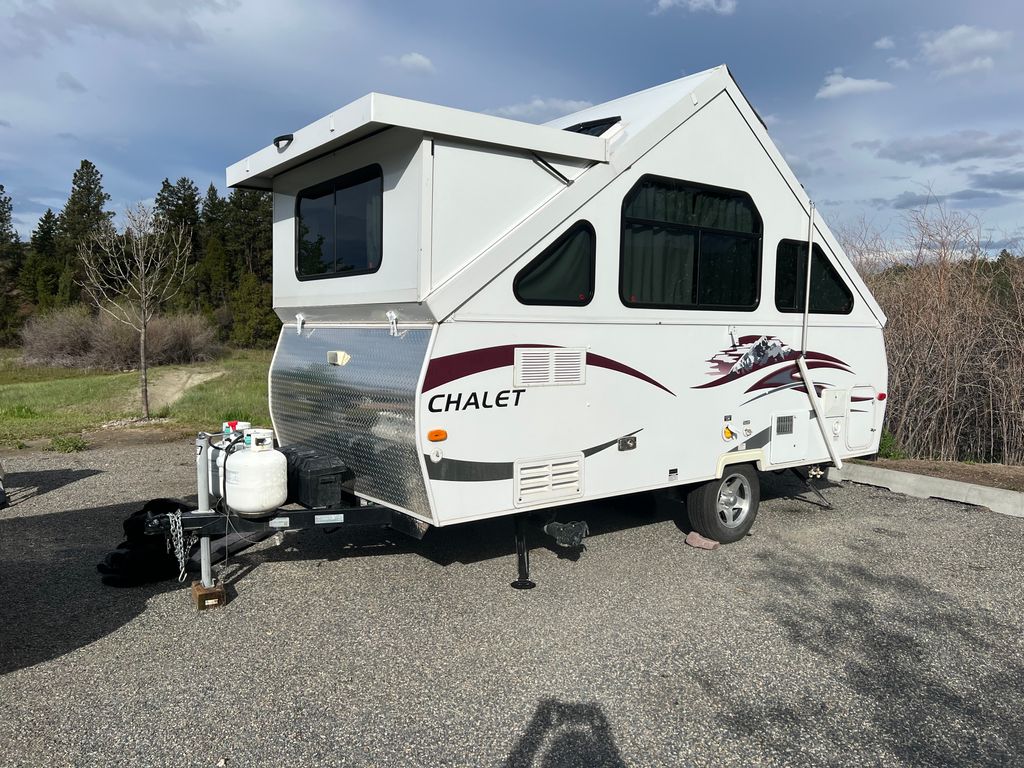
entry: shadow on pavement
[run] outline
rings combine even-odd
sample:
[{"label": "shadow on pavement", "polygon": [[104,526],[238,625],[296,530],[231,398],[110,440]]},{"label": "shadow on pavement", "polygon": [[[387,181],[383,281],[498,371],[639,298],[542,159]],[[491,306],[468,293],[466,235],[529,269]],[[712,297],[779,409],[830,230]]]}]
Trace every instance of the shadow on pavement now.
[{"label": "shadow on pavement", "polygon": [[0,518],[0,562],[3,568],[3,618],[0,622],[0,675],[52,659],[86,645],[116,630],[143,612],[149,599],[163,592],[181,588],[174,580],[130,589],[115,589],[103,585],[95,567],[104,554],[122,538],[122,520],[142,505],[141,501],[119,505],[35,516]]},{"label": "shadow on pavement", "polygon": [[504,764],[504,768],[624,768],[625,764],[615,744],[610,725],[602,708],[598,704],[567,703],[552,699],[544,699],[538,705],[524,733],[520,736]]},{"label": "shadow on pavement", "polygon": [[[1024,667],[1018,651],[1020,631],[983,606],[965,604],[907,575],[877,572],[854,562],[823,561],[810,553],[761,553],[757,577],[771,588],[762,613],[785,632],[793,659],[810,656],[835,673],[850,703],[836,706],[842,698],[804,689],[796,696],[745,694],[724,682],[728,677],[708,668],[697,673],[701,686],[721,707],[720,722],[733,733],[777,755],[797,755],[808,745],[858,744],[874,762],[910,765],[1007,765],[1024,753],[1024,710],[1019,706],[1024,685]],[[792,762],[817,762],[813,757]]]},{"label": "shadow on pavement", "polygon": [[103,470],[91,469],[55,469],[24,472],[9,473],[4,483],[10,506],[13,507],[27,500],[41,496],[64,487],[85,478],[100,474]]}]

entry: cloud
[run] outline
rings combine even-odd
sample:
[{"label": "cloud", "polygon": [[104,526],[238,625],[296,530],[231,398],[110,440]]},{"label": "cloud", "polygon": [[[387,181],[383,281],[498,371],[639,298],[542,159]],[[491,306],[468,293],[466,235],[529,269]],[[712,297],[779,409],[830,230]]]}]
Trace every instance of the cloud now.
[{"label": "cloud", "polygon": [[874,42],[873,47],[880,50],[890,50],[894,48],[895,44],[892,38],[888,36],[883,36]]},{"label": "cloud", "polygon": [[60,132],[56,134],[56,137],[62,140],[69,141],[77,141],[79,137],[75,134],[70,132]]},{"label": "cloud", "polygon": [[989,208],[1019,202],[1018,198],[997,192],[967,189],[945,194],[936,194],[929,192],[919,192],[905,191],[893,198],[888,200],[877,198],[872,201],[877,207],[891,207],[898,210],[915,209],[939,203],[948,203],[958,208]]},{"label": "cloud", "polygon": [[13,127],[10,121],[4,119],[0,119],[0,127],[9,128]]},{"label": "cloud", "polygon": [[554,97],[534,97],[529,101],[510,105],[488,110],[489,114],[530,122],[544,122],[594,106],[590,101],[565,99]]},{"label": "cloud", "polygon": [[995,65],[994,55],[1008,47],[1012,36],[1011,32],[990,30],[964,25],[958,25],[946,31],[921,35],[921,54],[925,61],[935,69],[940,77],[953,76],[991,70]]},{"label": "cloud", "polygon": [[417,52],[409,52],[397,57],[391,56],[387,56],[383,57],[383,61],[389,65],[398,67],[409,72],[425,74],[431,74],[435,72],[435,68],[431,60],[424,55]]},{"label": "cloud", "polygon": [[1024,171],[1006,170],[1000,170],[991,172],[970,174],[971,185],[976,188],[1009,191],[1024,191]]},{"label": "cloud", "polygon": [[88,91],[87,87],[71,74],[65,71],[61,71],[56,78],[56,84],[59,90],[65,90],[80,94]]},{"label": "cloud", "polygon": [[890,57],[886,59],[886,63],[893,69],[900,70],[906,70],[910,69],[910,63],[907,59],[898,57]]},{"label": "cloud", "polygon": [[653,13],[659,13],[674,8],[682,8],[691,12],[708,11],[722,15],[730,15],[734,13],[737,7],[737,0],[658,0]]},{"label": "cloud", "polygon": [[777,115],[773,113],[767,113],[762,115],[763,120],[766,126],[771,127],[776,126],[782,123],[783,119]]},{"label": "cloud", "polygon": [[891,83],[873,79],[860,79],[848,77],[843,74],[841,69],[837,68],[825,77],[825,81],[814,98],[821,99],[836,98],[849,95],[871,93],[889,90],[894,87]]},{"label": "cloud", "polygon": [[179,46],[207,41],[208,37],[199,16],[228,11],[238,8],[239,0],[177,0],[171,3],[160,0],[135,0],[130,3],[106,3],[93,0],[54,0],[47,4],[33,0],[14,0],[13,11],[0,17],[0,49],[15,55],[40,55],[52,44],[66,44],[85,33],[164,42]]},{"label": "cloud", "polygon": [[964,130],[936,136],[900,138],[884,142],[875,140],[857,142],[852,145],[856,148],[870,150],[879,158],[926,166],[958,163],[966,160],[983,158],[994,159],[1003,159],[1016,156],[1024,152],[1024,131],[1016,130],[996,135],[977,130]]}]

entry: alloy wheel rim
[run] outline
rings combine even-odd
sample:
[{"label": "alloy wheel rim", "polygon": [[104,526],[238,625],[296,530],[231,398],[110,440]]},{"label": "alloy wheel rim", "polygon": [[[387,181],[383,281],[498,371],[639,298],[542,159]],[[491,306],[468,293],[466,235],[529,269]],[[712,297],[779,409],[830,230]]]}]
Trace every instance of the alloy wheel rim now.
[{"label": "alloy wheel rim", "polygon": [[717,514],[721,523],[727,528],[736,528],[743,524],[750,512],[751,507],[752,493],[751,485],[744,475],[736,473],[725,478],[721,483],[716,506]]}]

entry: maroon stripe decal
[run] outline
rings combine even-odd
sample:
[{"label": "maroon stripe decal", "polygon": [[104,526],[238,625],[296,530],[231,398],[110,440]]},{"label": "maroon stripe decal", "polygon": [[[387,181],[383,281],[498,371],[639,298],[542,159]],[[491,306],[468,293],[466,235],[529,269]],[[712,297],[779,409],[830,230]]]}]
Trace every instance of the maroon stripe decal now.
[{"label": "maroon stripe decal", "polygon": [[[557,345],[535,344],[516,344],[490,347],[438,357],[430,361],[424,380],[422,392],[425,393],[458,379],[496,368],[514,365],[514,352],[516,348],[549,348]],[[618,361],[603,356],[588,352],[586,360],[588,365],[604,368],[631,376],[653,385],[675,396],[675,393],[657,381],[643,373]]]},{"label": "maroon stripe decal", "polygon": [[518,347],[549,347],[554,345],[530,344],[519,344],[488,347],[439,357],[431,360],[424,379],[423,388],[424,393],[455,380],[481,372],[514,364],[514,350]]},{"label": "maroon stripe decal", "polygon": [[605,368],[611,370],[632,376],[653,385],[674,396],[676,394],[657,381],[643,373],[622,363],[603,356],[588,352],[587,355],[587,364]]}]

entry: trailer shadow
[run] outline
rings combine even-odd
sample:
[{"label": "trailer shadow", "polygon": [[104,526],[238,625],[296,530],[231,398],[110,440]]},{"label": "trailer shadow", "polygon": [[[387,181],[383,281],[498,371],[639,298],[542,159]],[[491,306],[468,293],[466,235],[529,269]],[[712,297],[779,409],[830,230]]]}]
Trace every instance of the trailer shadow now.
[{"label": "trailer shadow", "polygon": [[[3,620],[0,624],[0,675],[52,659],[89,644],[116,630],[142,613],[153,596],[181,587],[173,580],[127,589],[115,589],[102,584],[95,565],[122,537],[121,522],[132,512],[141,507],[142,502],[32,516],[0,516],[0,560],[3,564],[4,601]],[[22,476],[37,473],[18,473],[17,483],[23,483]]]},{"label": "trailer shadow", "polygon": [[10,507],[12,508],[26,501],[60,489],[77,481],[102,473],[103,470],[93,469],[55,469],[9,473],[4,483]]},{"label": "trailer shadow", "polygon": [[568,703],[552,698],[540,701],[526,729],[516,742],[510,754],[503,764],[503,768],[625,768],[625,764],[614,741],[610,724],[602,708],[598,704]]},{"label": "trailer shadow", "polygon": [[[856,744],[868,761],[909,765],[1007,765],[1024,753],[1024,713],[1019,704],[1024,685],[1024,665],[1018,652],[1019,630],[985,607],[963,603],[913,577],[860,564],[860,554],[851,546],[849,561],[827,561],[808,553],[776,552],[760,554],[752,577],[769,585],[761,613],[783,631],[793,652],[807,658],[845,688],[845,696],[822,694],[817,686],[731,686],[727,669],[704,668],[694,671],[699,683],[718,710],[715,718],[730,735],[752,744],[762,754],[784,755],[791,764],[815,763],[821,755],[796,757],[807,744]],[[852,754],[845,763],[860,762]]]},{"label": "trailer shadow", "polygon": [[[288,561],[300,558],[318,558],[335,561],[350,557],[367,557],[414,553],[444,567],[457,563],[465,565],[515,555],[512,517],[500,517],[431,530],[424,539],[418,541],[397,532],[373,528],[308,530],[289,534],[281,546],[262,549],[257,553],[241,553],[231,558],[238,566],[227,579],[232,585],[245,577],[260,562]],[[557,521],[586,520],[591,538],[649,525],[671,522],[684,534],[691,531],[680,489],[667,489],[563,506],[530,514],[531,523],[528,527],[528,542],[531,549],[546,549],[561,559],[577,561],[586,551],[586,539],[581,547],[562,548],[540,529],[553,517]],[[816,503],[799,480],[788,474],[762,473],[762,499],[788,498]],[[828,484],[818,483],[826,491]]]}]

